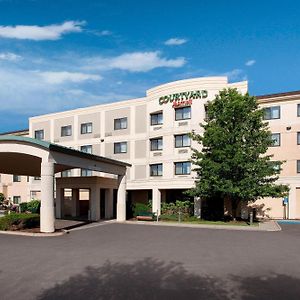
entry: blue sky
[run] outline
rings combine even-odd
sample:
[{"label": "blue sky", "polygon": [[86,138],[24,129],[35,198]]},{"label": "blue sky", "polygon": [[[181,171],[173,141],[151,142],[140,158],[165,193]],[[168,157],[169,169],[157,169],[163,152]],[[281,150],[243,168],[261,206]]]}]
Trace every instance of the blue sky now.
[{"label": "blue sky", "polygon": [[103,1],[89,0],[0,0],[0,111],[1,117],[0,132],[18,129],[27,128],[29,116],[143,96],[146,89],[170,81],[201,76],[228,75],[230,81],[249,80],[249,92],[254,95],[295,90],[300,90],[300,3],[296,1],[199,1],[154,0],[150,1],[116,0]]}]

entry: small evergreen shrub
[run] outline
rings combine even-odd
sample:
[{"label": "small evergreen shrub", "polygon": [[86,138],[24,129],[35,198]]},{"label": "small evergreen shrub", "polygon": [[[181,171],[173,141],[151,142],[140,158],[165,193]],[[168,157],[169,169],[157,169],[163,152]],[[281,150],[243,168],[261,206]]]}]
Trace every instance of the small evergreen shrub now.
[{"label": "small evergreen shrub", "polygon": [[27,203],[27,210],[33,214],[39,214],[40,212],[40,208],[41,204],[40,200],[33,200]]},{"label": "small evergreen shrub", "polygon": [[3,231],[10,230],[18,230],[27,229],[31,228],[38,227],[40,223],[40,216],[37,214],[31,214],[19,213],[21,214],[16,213],[12,213],[0,218],[0,230],[5,230]]},{"label": "small evergreen shrub", "polygon": [[28,207],[27,202],[23,202],[19,204],[21,214],[22,213],[27,211],[27,205]]}]

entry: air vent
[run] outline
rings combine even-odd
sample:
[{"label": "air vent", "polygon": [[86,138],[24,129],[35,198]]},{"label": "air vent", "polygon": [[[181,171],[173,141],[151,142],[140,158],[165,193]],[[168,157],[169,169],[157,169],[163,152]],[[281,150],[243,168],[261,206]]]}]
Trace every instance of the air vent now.
[{"label": "air vent", "polygon": [[162,156],[162,152],[155,152],[154,151],[153,156]]},{"label": "air vent", "polygon": [[187,126],[188,124],[188,122],[186,121],[184,122],[180,122],[179,121],[178,126]]},{"label": "air vent", "polygon": [[183,149],[178,151],[179,154],[188,153],[188,150],[187,149]]},{"label": "air vent", "polygon": [[105,132],[105,137],[112,136],[112,132],[107,132],[106,134]]},{"label": "air vent", "polygon": [[163,128],[160,126],[158,127],[154,127],[153,130],[159,130]]}]

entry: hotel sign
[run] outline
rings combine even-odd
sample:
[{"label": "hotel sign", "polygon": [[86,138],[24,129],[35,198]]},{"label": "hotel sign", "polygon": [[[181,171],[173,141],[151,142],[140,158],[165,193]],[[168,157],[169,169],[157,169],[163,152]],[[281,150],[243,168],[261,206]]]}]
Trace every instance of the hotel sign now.
[{"label": "hotel sign", "polygon": [[191,105],[193,100],[196,99],[204,99],[208,97],[208,91],[206,90],[195,90],[197,91],[192,91],[177,93],[172,94],[160,97],[159,100],[159,104],[161,105],[169,103],[172,103],[173,108],[174,107],[189,106]]}]

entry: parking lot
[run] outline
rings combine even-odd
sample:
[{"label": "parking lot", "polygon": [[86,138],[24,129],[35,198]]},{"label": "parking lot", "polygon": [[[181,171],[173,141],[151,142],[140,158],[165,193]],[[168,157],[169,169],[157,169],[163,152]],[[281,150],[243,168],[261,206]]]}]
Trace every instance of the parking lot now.
[{"label": "parking lot", "polygon": [[0,267],[1,299],[171,299],[299,299],[300,291],[300,224],[282,225],[282,232],[258,232],[166,227],[141,225],[115,224],[107,224],[92,228],[73,231],[65,236],[45,238],[0,235]]}]

